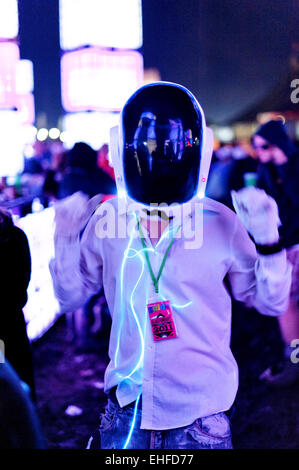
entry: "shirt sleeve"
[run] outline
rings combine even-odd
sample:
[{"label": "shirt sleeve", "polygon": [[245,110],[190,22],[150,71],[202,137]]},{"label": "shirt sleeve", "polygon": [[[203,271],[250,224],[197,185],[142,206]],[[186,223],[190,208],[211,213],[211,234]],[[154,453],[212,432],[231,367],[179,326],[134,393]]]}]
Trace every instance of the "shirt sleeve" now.
[{"label": "shirt sleeve", "polygon": [[265,315],[276,316],[283,314],[286,310],[288,305],[291,280],[291,267],[287,259],[285,250],[271,255],[261,255],[256,252],[255,246],[244,227],[236,216],[231,244],[231,256],[232,262],[228,274],[233,295],[238,300],[243,302],[249,307],[254,307],[261,313]]},{"label": "shirt sleeve", "polygon": [[60,305],[60,312],[63,313],[72,311],[84,305],[91,296],[99,292],[103,284],[102,277],[102,270],[103,262],[97,245],[97,241],[95,230],[96,217],[93,216],[87,226],[80,241],[79,236],[75,238],[55,236],[55,258],[50,261],[50,269],[55,293]]}]

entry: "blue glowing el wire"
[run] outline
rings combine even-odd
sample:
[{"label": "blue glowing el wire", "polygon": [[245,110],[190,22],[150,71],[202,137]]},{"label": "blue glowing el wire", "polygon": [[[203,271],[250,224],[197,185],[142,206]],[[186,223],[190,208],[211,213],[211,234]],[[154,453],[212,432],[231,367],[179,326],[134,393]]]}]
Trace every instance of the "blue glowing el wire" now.
[{"label": "blue glowing el wire", "polygon": [[121,288],[120,296],[121,300],[120,305],[120,310],[121,314],[120,323],[118,331],[117,343],[116,348],[114,360],[115,364],[115,367],[117,367],[117,358],[119,353],[120,341],[120,335],[124,318],[123,291],[123,286],[124,270],[128,254],[129,249],[133,239],[133,233],[132,231],[128,245],[124,253],[124,257],[122,261],[120,277],[120,290]]},{"label": "blue glowing el wire", "polygon": [[123,449],[126,449],[131,439],[132,434],[135,426],[136,420],[137,411],[138,405],[141,395],[141,393],[137,398],[135,404],[133,417],[130,430],[127,438],[125,443],[123,447]]},{"label": "blue glowing el wire", "polygon": [[148,248],[144,249],[144,248],[138,251],[132,248],[129,250],[135,252],[134,255],[129,256],[126,258],[133,258],[137,256],[138,256],[142,263],[142,270],[140,275],[132,291],[130,299],[130,303],[132,310],[137,326],[140,335],[141,341],[141,353],[138,362],[134,368],[125,378],[125,379],[129,379],[140,366],[142,363],[144,356],[144,335],[133,304],[133,297],[136,289],[143,275],[145,262],[144,263],[144,259],[141,255],[141,252],[146,251],[155,251],[151,248]]},{"label": "blue glowing el wire", "polygon": [[[141,352],[137,364],[132,370],[124,379],[128,379],[132,380],[131,376],[135,373],[143,362],[144,354],[144,335],[139,321],[134,306],[133,297],[144,272],[144,257],[140,254],[144,251],[149,251],[154,252],[154,248],[143,248],[138,251],[132,248],[131,247],[134,232],[132,232],[122,263],[121,268],[121,323],[119,330],[115,355],[115,365],[116,365],[120,344],[120,337],[121,327],[123,323],[124,317],[123,292],[124,271],[127,260],[138,256],[141,261],[142,265],[141,273],[140,274],[131,293],[130,300],[130,304],[140,337],[141,343]],[[141,394],[136,399],[133,417],[129,433],[123,448],[126,449],[130,441],[136,422],[137,409]],[[181,306],[173,304],[174,308],[184,308],[190,305],[191,301]],[[161,238],[158,243],[158,244],[167,237],[172,230],[168,230]],[[135,253],[130,256],[130,252]]]},{"label": "blue glowing el wire", "polygon": [[[183,309],[189,306],[194,302],[190,301],[182,305],[171,303],[172,306],[177,309]],[[166,301],[167,299],[161,292],[160,295],[162,299],[162,300]]]},{"label": "blue glowing el wire", "polygon": [[157,244],[156,247],[158,247],[163,240],[169,236],[169,234],[173,233],[177,228],[177,226],[173,227],[172,227],[165,232],[164,232],[160,238],[160,239]]},{"label": "blue glowing el wire", "polygon": [[[125,253],[121,267],[121,277],[120,281],[121,285],[121,320],[118,333],[117,342],[114,361],[115,361],[115,367],[117,367],[117,358],[119,353],[120,343],[120,335],[124,318],[124,304],[123,297],[124,275],[125,265],[128,259],[131,259],[137,256],[139,257],[142,263],[142,267],[141,272],[136,282],[131,294],[130,299],[130,303],[132,310],[134,318],[136,322],[141,342],[141,350],[140,355],[138,361],[136,365],[132,370],[124,379],[131,379],[131,377],[134,373],[141,365],[144,357],[144,337],[141,326],[136,313],[133,300],[134,294],[141,279],[143,275],[144,269],[144,260],[140,253],[145,249],[138,251],[130,247],[133,239],[134,232],[132,232],[128,245],[125,251]],[[149,251],[155,251],[151,248],[148,248]],[[134,253],[133,255],[130,255],[130,251]]]},{"label": "blue glowing el wire", "polygon": [[[188,302],[182,305],[172,303],[173,308],[178,309],[183,309],[189,307],[191,305],[192,305],[193,302],[191,301]],[[163,298],[163,300],[167,300],[166,298],[162,296]]]}]

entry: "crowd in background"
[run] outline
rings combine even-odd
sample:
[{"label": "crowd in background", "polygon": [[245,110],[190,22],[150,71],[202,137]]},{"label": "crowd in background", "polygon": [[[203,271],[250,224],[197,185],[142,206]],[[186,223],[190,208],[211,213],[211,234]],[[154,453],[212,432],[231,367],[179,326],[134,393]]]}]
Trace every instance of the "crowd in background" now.
[{"label": "crowd in background", "polygon": [[[108,145],[104,144],[98,151],[93,150],[90,146],[82,142],[76,143],[71,150],[66,150],[60,142],[37,142],[33,146],[33,155],[25,160],[24,171],[14,179],[8,178],[0,180],[0,240],[1,262],[5,263],[5,275],[1,281],[2,286],[6,284],[4,303],[6,311],[1,321],[0,338],[4,340],[7,347],[6,356],[15,372],[8,365],[5,374],[0,375],[0,382],[7,383],[8,390],[21,397],[20,413],[26,415],[21,424],[16,418],[18,432],[9,437],[10,441],[7,446],[18,446],[19,437],[30,420],[28,416],[33,412],[15,373],[30,387],[33,401],[35,395],[31,356],[22,309],[27,299],[27,289],[30,277],[30,254],[26,237],[20,229],[14,227],[10,213],[4,207],[21,216],[34,211],[38,203],[38,210],[51,206],[57,201],[81,190],[91,198],[97,194],[103,194],[103,200],[116,194],[116,188],[113,170],[109,164]],[[281,121],[271,121],[259,129],[250,142],[240,142],[220,143],[213,155],[207,187],[206,195],[221,202],[232,209],[231,191],[252,185],[264,190],[277,201],[281,223],[281,239],[287,250],[289,260],[293,265],[293,280],[290,297],[290,306],[285,315],[279,319],[281,335],[285,345],[285,358],[289,357],[291,340],[299,337],[299,216],[299,192],[298,188],[299,174],[299,150],[288,137]],[[78,316],[79,334],[78,346],[84,349],[92,348],[100,329],[108,329],[109,325],[107,308],[103,290],[92,298]],[[278,380],[278,384],[291,385],[299,378],[298,368],[294,371],[282,357],[280,369],[269,367],[262,377],[270,383]],[[39,437],[38,424],[34,416],[28,446],[42,447],[43,443]],[[7,416],[7,410],[2,409],[0,403],[0,416]],[[18,354],[14,355],[16,342],[18,346]]]},{"label": "crowd in background", "polygon": [[105,195],[116,194],[114,179],[114,173],[108,161],[108,145],[104,144],[98,151],[93,150],[90,146],[82,142],[77,142],[71,150],[66,150],[61,142],[57,141],[53,142],[49,141],[43,142],[36,141],[32,147],[32,156],[24,158],[24,168],[22,173],[13,178],[9,177],[0,179],[0,205],[8,207],[18,207],[20,211],[19,215],[23,216],[35,209],[32,203],[38,201],[43,207],[47,207],[57,200],[64,198],[80,190],[91,197],[99,193]]}]

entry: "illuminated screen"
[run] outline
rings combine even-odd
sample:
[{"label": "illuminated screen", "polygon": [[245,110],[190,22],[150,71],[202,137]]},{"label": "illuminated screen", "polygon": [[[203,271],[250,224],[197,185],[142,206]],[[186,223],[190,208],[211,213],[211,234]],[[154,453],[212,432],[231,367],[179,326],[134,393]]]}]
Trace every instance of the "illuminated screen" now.
[{"label": "illuminated screen", "polygon": [[18,94],[17,97],[17,107],[19,114],[20,122],[23,124],[33,124],[35,119],[34,97],[32,93],[25,93],[23,94]]},{"label": "illuminated screen", "polygon": [[97,112],[82,112],[80,113],[76,113],[66,114],[63,119],[63,129],[65,132],[65,138],[64,143],[67,148],[71,148],[76,142],[84,141],[97,151],[104,143],[108,143],[110,139],[110,128],[119,124],[119,113]]},{"label": "illuminated screen", "polygon": [[13,176],[22,171],[24,163],[23,160],[23,137],[21,129],[20,117],[18,111],[6,110],[0,110],[0,127],[1,131],[0,148],[0,176]]},{"label": "illuminated screen", "polygon": [[55,212],[54,208],[49,208],[37,213],[29,214],[25,217],[19,219],[15,223],[26,233],[30,247],[32,266],[31,278],[28,289],[28,300],[24,310],[24,314],[27,326],[27,330],[28,336],[31,341],[39,338],[46,332],[59,316],[59,304],[55,297],[53,287],[51,275],[49,269],[49,262],[54,256],[54,220]]},{"label": "illuminated screen", "polygon": [[11,42],[0,42],[0,108],[12,108],[16,106],[16,72],[17,64],[19,60],[19,49],[17,45]]},{"label": "illuminated screen", "polygon": [[28,60],[23,59],[18,61],[16,71],[16,91],[18,94],[22,94],[29,93],[33,92],[34,84],[33,67],[33,63],[29,60]]},{"label": "illuminated screen", "polygon": [[18,34],[18,7],[17,0],[0,0],[0,39],[10,39],[15,38]]},{"label": "illuminated screen", "polygon": [[66,50],[73,49],[87,45],[93,45],[112,48],[137,49],[142,46],[142,15],[141,0],[60,0],[60,44],[62,49]]},{"label": "illuminated screen", "polygon": [[62,98],[63,107],[67,111],[103,110],[118,111],[122,108],[126,101],[133,92],[142,85],[143,77],[143,59],[140,53],[133,51],[121,52],[123,51],[106,51],[95,47],[91,47],[76,51],[64,54],[61,60],[61,76]]}]

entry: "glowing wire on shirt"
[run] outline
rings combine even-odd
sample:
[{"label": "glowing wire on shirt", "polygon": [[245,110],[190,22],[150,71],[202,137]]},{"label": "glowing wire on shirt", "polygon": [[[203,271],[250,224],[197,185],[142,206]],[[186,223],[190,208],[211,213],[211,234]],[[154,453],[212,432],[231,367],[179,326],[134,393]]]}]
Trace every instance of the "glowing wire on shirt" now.
[{"label": "glowing wire on shirt", "polygon": [[[138,255],[141,260],[142,264],[142,268],[141,273],[132,291],[130,298],[130,303],[140,336],[141,340],[141,353],[138,361],[134,369],[123,379],[131,379],[131,377],[134,373],[139,368],[143,361],[144,355],[144,335],[133,304],[133,297],[136,289],[143,275],[144,269],[144,260],[140,253],[143,249],[138,252],[137,250],[128,247],[126,251],[126,259],[131,259]],[[136,422],[137,409],[141,394],[140,393],[136,400],[134,410],[133,418],[128,436],[123,448],[126,449],[130,441]],[[129,256],[130,251],[136,252],[133,255]]]},{"label": "glowing wire on shirt", "polygon": [[[130,304],[133,314],[134,318],[136,322],[141,341],[141,353],[138,362],[134,368],[125,378],[126,379],[130,378],[134,373],[140,366],[142,363],[144,356],[144,337],[143,332],[134,307],[133,302],[133,297],[139,283],[143,275],[144,269],[144,261],[142,257],[140,257],[142,264],[142,268],[141,273],[132,291],[130,298]],[[134,258],[134,257],[139,254],[134,249],[130,249],[130,251],[135,251],[135,255],[131,256],[127,256],[128,260],[130,258]]]},{"label": "glowing wire on shirt", "polygon": [[135,404],[133,417],[130,430],[128,436],[124,445],[123,449],[126,449],[131,439],[132,434],[135,426],[137,413],[138,404],[141,396],[141,393],[137,398]]},{"label": "glowing wire on shirt", "polygon": [[[124,319],[123,291],[124,283],[124,276],[125,266],[128,259],[132,259],[138,256],[142,264],[141,272],[132,290],[130,297],[130,304],[140,337],[141,343],[141,349],[139,358],[137,363],[132,370],[123,380],[129,379],[132,380],[131,376],[135,373],[142,364],[144,357],[145,345],[144,338],[144,334],[135,309],[133,300],[135,292],[142,277],[144,272],[145,263],[144,258],[141,253],[147,251],[156,252],[152,247],[144,248],[137,250],[131,247],[134,234],[132,231],[128,245],[125,251],[121,267],[121,274],[120,278],[121,286],[121,297],[122,301],[121,308],[121,323],[119,328],[119,332],[115,357],[115,364],[119,352],[120,342],[120,335],[121,329]],[[133,419],[128,436],[123,448],[126,449],[130,441],[136,422],[137,409],[141,394],[139,394],[136,400],[134,410]],[[172,231],[172,228],[163,234],[157,245],[169,235]],[[186,304],[181,306],[173,305],[177,308],[183,308],[188,306],[193,302],[189,302]]]},{"label": "glowing wire on shirt", "polygon": [[[182,305],[171,303],[173,308],[178,309],[183,309],[189,306],[194,302],[190,301]],[[160,293],[160,295],[163,301],[169,300],[165,297],[165,296]]]},{"label": "glowing wire on shirt", "polygon": [[[141,342],[141,350],[140,355],[138,361],[136,365],[133,369],[124,379],[130,379],[131,377],[141,365],[144,357],[144,335],[139,321],[137,315],[134,305],[133,298],[138,285],[143,275],[144,269],[144,259],[140,253],[145,249],[138,251],[130,247],[133,239],[134,231],[131,235],[129,243],[124,256],[121,268],[121,280],[120,278],[121,286],[121,297],[122,301],[121,308],[121,323],[119,327],[119,330],[115,355],[115,366],[117,362],[117,357],[119,352],[120,342],[120,334],[122,326],[124,319],[123,291],[124,281],[124,270],[126,261],[135,257],[138,256],[142,263],[142,267],[141,272],[132,290],[130,298],[130,304],[133,314],[134,318],[136,322]],[[151,248],[148,248],[149,251],[155,251]],[[133,255],[129,255],[130,251],[134,253]]]},{"label": "glowing wire on shirt", "polygon": [[134,232],[132,232],[130,238],[128,245],[125,251],[124,250],[124,255],[121,266],[120,277],[120,290],[121,288],[120,296],[121,300],[120,311],[121,312],[119,328],[115,354],[115,367],[117,367],[117,359],[119,351],[120,343],[120,334],[122,329],[122,325],[124,320],[124,312],[123,297],[124,299],[123,292],[123,286],[124,270],[128,254],[129,249],[133,239]]}]

